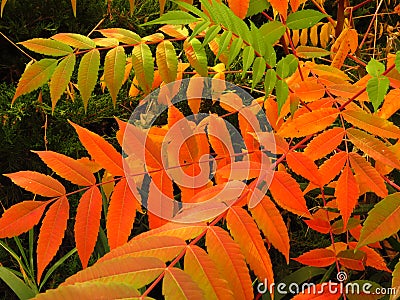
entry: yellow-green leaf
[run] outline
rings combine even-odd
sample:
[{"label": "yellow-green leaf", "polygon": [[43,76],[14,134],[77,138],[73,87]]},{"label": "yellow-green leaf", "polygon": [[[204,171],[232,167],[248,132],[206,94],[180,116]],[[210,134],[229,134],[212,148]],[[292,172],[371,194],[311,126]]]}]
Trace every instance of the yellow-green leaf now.
[{"label": "yellow-green leaf", "polygon": [[118,46],[108,52],[105,58],[104,69],[104,79],[113,101],[114,106],[116,105],[116,101],[118,93],[123,84],[125,68],[126,61],[126,57],[124,49],[122,46]]},{"label": "yellow-green leaf", "polygon": [[342,112],[342,114],[345,120],[355,126],[365,130],[368,132],[378,136],[389,138],[393,138],[397,139],[400,138],[400,129],[391,122],[387,120],[376,115],[369,114],[362,110],[346,110]]},{"label": "yellow-green leaf", "polygon": [[75,48],[78,48],[84,50],[88,49],[92,49],[96,47],[96,43],[91,39],[89,37],[74,33],[59,33],[51,37],[53,39],[66,44]]},{"label": "yellow-green leaf", "polygon": [[76,56],[74,54],[70,54],[63,59],[58,65],[55,70],[51,78],[50,83],[50,93],[52,105],[53,112],[57,102],[66,88],[69,82],[73,72],[76,60]]},{"label": "yellow-green leaf", "polygon": [[61,42],[55,40],[40,38],[35,38],[22,42],[18,43],[21,44],[28,49],[37,53],[38,53],[51,56],[64,56],[69,54],[73,52],[73,49],[69,46]]},{"label": "yellow-green leaf", "polygon": [[165,272],[164,279],[162,287],[162,292],[166,299],[183,300],[199,300],[206,299],[202,291],[198,285],[193,281],[189,275],[180,269],[176,268],[167,268]]},{"label": "yellow-green leaf", "polygon": [[348,137],[353,144],[362,151],[376,160],[394,168],[400,169],[400,163],[395,154],[381,141],[369,134],[363,131],[353,128],[351,128],[346,131]]},{"label": "yellow-green leaf", "polygon": [[100,54],[97,49],[93,49],[84,55],[81,60],[78,71],[78,87],[81,94],[85,109],[86,111],[87,107],[88,101],[94,88],[97,81],[98,72],[100,63]]},{"label": "yellow-green leaf", "polygon": [[183,46],[184,48],[185,53],[188,60],[191,65],[201,76],[206,77],[208,73],[207,68],[207,58],[205,50],[201,43],[198,39],[194,38],[190,41],[186,39]]},{"label": "yellow-green leaf", "polygon": [[120,42],[126,44],[137,44],[141,42],[141,37],[137,34],[129,30],[121,28],[109,28],[107,29],[97,30],[106,37],[109,38],[114,38],[118,40]]},{"label": "yellow-green leaf", "polygon": [[165,83],[169,83],[175,80],[177,76],[178,64],[178,59],[176,55],[175,49],[173,45],[168,39],[158,44],[156,51],[156,60],[159,71],[161,77]]},{"label": "yellow-green leaf", "polygon": [[12,102],[12,103],[20,96],[26,94],[35,90],[43,85],[48,82],[53,73],[56,68],[57,64],[57,59],[43,59],[34,63],[25,70],[20,79],[14,96]]},{"label": "yellow-green leaf", "polygon": [[154,76],[154,68],[152,54],[150,49],[148,45],[143,43],[139,43],[141,44],[135,46],[132,52],[132,61],[135,74],[141,88],[147,93],[151,90]]},{"label": "yellow-green leaf", "polygon": [[369,211],[368,216],[364,222],[359,241],[356,248],[357,249],[361,247],[375,242],[380,241],[396,233],[400,230],[400,193],[395,193],[388,196],[381,201],[375,205],[373,209]]}]

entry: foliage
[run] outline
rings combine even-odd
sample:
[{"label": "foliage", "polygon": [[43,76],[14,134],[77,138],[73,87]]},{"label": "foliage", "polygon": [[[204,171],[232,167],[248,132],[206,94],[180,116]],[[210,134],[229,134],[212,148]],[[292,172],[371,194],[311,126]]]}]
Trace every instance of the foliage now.
[{"label": "foliage", "polygon": [[[130,123],[116,119],[119,129],[116,134],[122,154],[103,137],[71,121],[72,126],[90,157],[76,159],[54,151],[34,151],[55,174],[79,188],[69,192],[61,179],[34,171],[22,171],[6,174],[15,184],[36,195],[38,199],[22,201],[8,208],[0,219],[0,238],[19,236],[41,222],[36,252],[37,274],[35,283],[40,284],[46,269],[61,246],[70,213],[70,197],[79,194],[74,230],[75,242],[83,270],[70,277],[57,288],[36,295],[36,299],[53,299],[73,297],[93,298],[97,293],[111,299],[118,297],[149,298],[157,287],[167,299],[254,299],[254,284],[279,282],[274,273],[269,247],[273,246],[285,259],[309,266],[298,270],[304,283],[304,271],[314,277],[324,274],[321,283],[333,278],[332,272],[348,271],[346,282],[371,283],[375,288],[381,286],[370,278],[360,281],[370,268],[389,274],[393,271],[392,286],[399,290],[398,254],[386,262],[380,250],[388,241],[398,253],[399,248],[395,237],[400,228],[398,172],[400,168],[399,143],[400,129],[394,122],[398,108],[399,82],[399,52],[387,59],[386,65],[372,58],[365,66],[367,75],[352,82],[342,67],[357,54],[359,33],[350,24],[335,32],[336,40],[325,49],[329,42],[325,35],[336,24],[319,22],[328,16],[322,7],[299,10],[300,1],[239,1],[228,1],[231,9],[219,1],[201,1],[202,10],[183,2],[178,3],[183,10],[170,11],[144,25],[150,26],[162,24],[161,32],[142,37],[130,30],[119,28],[98,29],[101,39],[70,33],[59,33],[48,39],[36,38],[20,43],[28,49],[48,57],[33,62],[21,77],[12,101],[48,83],[53,111],[65,89],[70,95],[75,88],[79,90],[86,110],[101,68],[101,88],[108,89],[115,107],[120,89],[131,79],[129,96],[146,96]],[[295,258],[290,256],[290,234],[284,219],[285,214],[294,215],[311,230],[329,237],[330,244],[306,251]],[[262,89],[265,96],[253,100],[242,96],[239,91],[218,79],[240,75],[244,78],[249,74],[249,90]],[[257,13],[271,6],[282,22],[275,21],[264,12],[270,20],[259,27],[243,20],[253,5],[262,7]],[[89,261],[98,239],[102,215],[105,215],[107,242],[111,250],[89,267]],[[295,31],[321,26],[321,49],[315,39],[316,29],[310,36],[313,46],[307,46],[307,36],[300,39],[299,47],[294,41]],[[129,239],[137,215],[146,215],[150,230]],[[237,144],[224,118],[236,117],[237,130],[244,143]],[[187,105],[196,118],[186,118],[179,100],[183,97],[187,99]],[[322,297],[339,300],[343,293],[332,293],[325,287]],[[69,82],[78,61],[78,85]],[[276,51],[278,41],[292,53]],[[294,299],[309,299],[311,295],[300,293]],[[330,65],[322,64],[322,58],[330,55]],[[196,184],[188,185],[183,182],[187,176]],[[344,296],[354,300],[357,296],[343,292]],[[267,118],[270,124],[262,124],[260,118]],[[187,73],[194,76],[179,82]],[[158,104],[165,110],[162,116]],[[208,113],[202,118],[199,112]]]}]

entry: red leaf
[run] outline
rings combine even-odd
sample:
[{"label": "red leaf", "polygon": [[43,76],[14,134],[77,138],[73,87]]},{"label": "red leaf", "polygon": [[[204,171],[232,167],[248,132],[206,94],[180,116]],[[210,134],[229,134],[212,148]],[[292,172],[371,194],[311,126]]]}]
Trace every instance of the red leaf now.
[{"label": "red leaf", "polygon": [[332,265],[336,260],[336,258],[335,254],[332,250],[319,248],[320,249],[314,249],[301,255],[298,257],[292,259],[305,265],[306,265],[318,267],[324,267]]},{"label": "red leaf", "polygon": [[312,218],[312,217],[308,210],[303,194],[297,182],[287,173],[283,171],[275,171],[271,184],[269,188],[274,200],[283,208],[297,215]]},{"label": "red leaf", "polygon": [[121,154],[116,151],[114,147],[110,144],[103,138],[96,134],[80,126],[69,121],[69,122],[74,128],[78,134],[80,140],[83,145],[87,150],[93,159],[104,168],[115,176],[123,176],[124,172]]},{"label": "red leaf", "polygon": [[67,198],[64,196],[51,205],[43,220],[38,240],[37,251],[37,280],[39,283],[44,270],[48,264],[56,254],[62,241],[67,225],[67,221],[69,217],[69,203]]},{"label": "red leaf", "polygon": [[12,237],[17,236],[29,230],[40,221],[41,218],[46,207],[51,201],[24,201],[14,205],[5,211],[0,219],[0,238]]},{"label": "red leaf", "polygon": [[136,214],[136,210],[140,210],[141,206],[137,199],[136,199],[129,186],[127,181],[124,177],[120,182],[117,183],[112,194],[107,215],[107,221],[106,225],[107,231],[107,235],[110,249],[113,249],[127,242],[127,241],[132,229]]},{"label": "red leaf", "polygon": [[344,169],[337,182],[335,191],[335,195],[339,210],[342,216],[343,220],[343,228],[347,228],[347,223],[353,210],[357,203],[359,192],[358,185],[352,172],[348,164],[347,164]]},{"label": "red leaf", "polygon": [[99,230],[102,206],[102,196],[97,186],[93,186],[83,194],[78,205],[74,230],[75,232],[75,239],[78,252],[83,268],[86,268],[91,254],[95,246]]},{"label": "red leaf", "polygon": [[70,181],[75,184],[82,186],[89,186],[95,184],[96,180],[94,176],[90,170],[85,166],[81,163],[67,156],[51,151],[32,151],[37,154],[38,154],[44,163],[60,176]]},{"label": "red leaf", "polygon": [[48,197],[55,197],[64,195],[66,192],[64,186],[57,180],[51,177],[37,172],[29,171],[21,171],[13,173],[3,175],[8,177],[16,184],[20,186],[26,190],[36,194]]},{"label": "red leaf", "polygon": [[[369,266],[375,268],[375,269],[385,271],[390,273],[392,272],[391,270],[387,268],[386,263],[383,258],[379,253],[372,249],[367,246],[364,246],[358,249],[364,252],[367,256],[365,263],[366,266]],[[349,242],[349,246],[351,249],[355,249],[357,245],[357,242]]]},{"label": "red leaf", "polygon": [[304,220],[304,221],[309,227],[318,232],[325,234],[329,233],[331,227],[329,222],[326,220],[318,218],[313,218],[315,219],[308,220]]}]

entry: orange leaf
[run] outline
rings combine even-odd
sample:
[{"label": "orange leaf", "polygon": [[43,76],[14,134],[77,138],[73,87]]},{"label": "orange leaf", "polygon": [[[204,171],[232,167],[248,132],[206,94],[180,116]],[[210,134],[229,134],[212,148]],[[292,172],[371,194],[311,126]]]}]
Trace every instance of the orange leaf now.
[{"label": "orange leaf", "polygon": [[127,180],[124,178],[119,182],[117,183],[112,194],[108,211],[106,224],[108,241],[111,250],[126,243],[131,232],[135,218],[137,210],[140,210],[140,204],[132,192]]},{"label": "orange leaf", "polygon": [[294,260],[305,265],[313,266],[318,267],[324,267],[332,265],[336,260],[336,256],[334,252],[332,250],[319,248],[320,249],[314,249],[310,251],[303,254],[296,258],[291,258]]},{"label": "orange leaf", "polygon": [[287,17],[288,3],[290,1],[286,0],[269,0],[269,2],[273,8],[275,10],[280,14],[281,14],[284,19],[286,20]]},{"label": "orange leaf", "polygon": [[383,104],[381,108],[377,113],[378,116],[382,118],[387,119],[400,109],[400,101],[398,101],[400,97],[400,89],[398,88],[396,89],[388,91],[390,92],[385,96]]},{"label": "orange leaf", "polygon": [[358,178],[367,185],[369,189],[374,192],[379,196],[383,198],[387,196],[388,192],[385,183],[383,179],[375,168],[371,166],[371,164],[358,154],[352,151],[349,155],[351,166],[354,170],[355,174],[359,176]]},{"label": "orange leaf", "polygon": [[186,93],[188,104],[193,114],[198,114],[200,109],[202,95],[204,87],[204,79],[197,74],[196,74],[190,78],[187,88]]},{"label": "orange leaf", "polygon": [[348,221],[353,210],[357,203],[358,198],[359,194],[359,190],[358,185],[352,172],[348,164],[344,168],[342,173],[338,179],[335,191],[335,195],[339,210],[342,216],[343,220],[343,228],[346,228]]},{"label": "orange leaf", "polygon": [[315,184],[320,185],[321,179],[318,169],[314,162],[304,154],[299,152],[289,152],[286,157],[287,162],[289,167],[297,174],[307,179]]},{"label": "orange leaf", "polygon": [[316,133],[317,132],[323,130],[334,122],[339,114],[339,110],[334,108],[322,108],[314,111],[303,114],[296,118],[289,120],[282,125],[278,132],[279,135],[283,137],[300,137]]},{"label": "orange leaf", "polygon": [[400,138],[400,129],[391,122],[376,115],[370,114],[362,110],[346,110],[342,112],[342,114],[345,120],[350,123],[357,127],[362,129],[375,135],[388,138],[393,138],[397,139]]},{"label": "orange leaf", "polygon": [[341,171],[345,164],[347,160],[348,156],[346,152],[338,152],[324,162],[324,164],[320,166],[319,170],[321,175],[322,181],[322,185],[328,184],[331,181],[335,178],[337,174]]},{"label": "orange leaf", "polygon": [[226,280],[223,279],[217,269],[214,263],[207,254],[204,250],[199,247],[194,245],[187,246],[184,262],[184,271],[191,276],[193,280],[203,291],[206,299],[229,299],[233,300],[235,299],[232,292],[229,287]]},{"label": "orange leaf", "polygon": [[85,166],[81,163],[67,156],[51,151],[31,151],[39,155],[43,162],[55,172],[60,176],[70,181],[75,184],[82,186],[89,186],[95,184],[96,180],[94,176],[90,170]]},{"label": "orange leaf", "polygon": [[301,81],[298,85],[298,87],[294,89],[295,94],[303,101],[307,103],[321,99],[325,94],[325,87],[315,79],[308,79],[305,81]]},{"label": "orange leaf", "polygon": [[284,138],[274,133],[270,132],[259,132],[254,135],[258,138],[260,145],[264,147],[267,150],[275,154],[285,154],[289,149],[289,145]]},{"label": "orange leaf", "polygon": [[365,270],[364,264],[365,258],[366,260],[366,255],[364,252],[351,250],[352,249],[347,249],[339,252],[337,255],[338,260],[343,267],[348,268],[354,270],[362,271]]},{"label": "orange leaf", "polygon": [[203,292],[197,284],[193,280],[189,275],[180,269],[172,267],[174,268],[166,268],[162,288],[162,292],[166,299],[187,300],[187,299],[200,300],[205,299]]},{"label": "orange leaf", "polygon": [[169,220],[174,216],[174,203],[171,201],[174,199],[172,182],[171,180],[165,171],[160,172],[151,173],[152,181],[150,182],[149,191],[147,205],[148,214],[149,218],[149,223],[151,230],[165,224]]},{"label": "orange leaf", "polygon": [[124,256],[135,257],[155,257],[159,259],[164,262],[171,261],[177,256],[185,249],[186,245],[185,241],[180,238],[172,236],[149,236],[143,238],[137,239],[133,239],[127,243],[110,251],[100,258],[97,262],[108,260],[118,257]]},{"label": "orange leaf", "polygon": [[312,160],[316,160],[324,157],[331,152],[336,149],[343,139],[345,133],[344,129],[340,127],[336,127],[325,131],[320,134],[312,140],[304,150],[304,154],[311,158]]},{"label": "orange leaf", "polygon": [[279,211],[269,197],[265,195],[261,201],[254,207],[250,209],[250,211],[256,222],[258,226],[262,231],[265,236],[270,243],[283,254],[288,262],[289,260],[289,249],[290,247],[289,242],[288,231],[284,222],[282,216]]},{"label": "orange leaf", "polygon": [[164,263],[158,259],[153,257],[119,257],[109,260],[100,262],[77,273],[68,278],[61,286],[75,285],[79,283],[91,281],[96,281],[104,283],[111,282],[123,282],[136,288],[140,288],[154,280],[158,276],[161,274],[165,267]]},{"label": "orange leaf", "polygon": [[327,220],[318,218],[317,219],[314,215],[314,219],[308,220],[304,220],[304,221],[309,227],[318,232],[325,234],[329,233],[331,227],[329,222]]},{"label": "orange leaf", "polygon": [[274,200],[283,208],[297,215],[312,218],[311,214],[309,212],[302,192],[298,184],[289,174],[284,171],[275,171],[271,184],[269,188]]},{"label": "orange leaf", "polygon": [[64,195],[66,192],[64,186],[57,180],[51,177],[37,172],[31,171],[21,171],[13,173],[3,175],[9,177],[14,183],[28,191],[32,192],[32,193],[48,197],[55,197]]},{"label": "orange leaf", "polygon": [[237,16],[242,19],[244,19],[246,16],[249,6],[250,0],[228,0],[228,3],[230,8],[235,14]]},{"label": "orange leaf", "polygon": [[201,234],[208,229],[206,225],[201,223],[195,224],[186,224],[170,223],[166,224],[150,231],[147,231],[139,235],[134,237],[130,242],[130,243],[136,240],[151,236],[171,236],[180,238],[184,240],[190,240],[195,238]]},{"label": "orange leaf", "polygon": [[230,287],[236,299],[246,299],[253,300],[253,295],[252,284],[248,270],[245,261],[244,257],[238,244],[234,242],[227,232],[221,228],[216,226],[210,226],[206,235],[206,242],[207,250],[211,259],[212,259],[223,278],[227,280]]},{"label": "orange leaf", "polygon": [[[234,239],[239,245],[248,263],[258,278],[263,282],[266,278],[268,283],[273,283],[274,279],[271,260],[264,244],[264,242],[254,221],[244,209],[240,207],[234,206],[229,208],[226,219],[227,221],[227,225]],[[248,245],[252,245],[252,247],[248,247]]]},{"label": "orange leaf", "polygon": [[76,219],[74,228],[76,245],[83,268],[86,268],[91,254],[94,249],[96,243],[99,230],[102,206],[102,196],[97,186],[93,186],[83,194],[77,208]]},{"label": "orange leaf", "polygon": [[29,230],[40,221],[41,218],[46,207],[50,202],[48,201],[23,201],[12,206],[4,212],[0,219],[0,238],[12,237],[17,236]]},{"label": "orange leaf", "polygon": [[74,128],[78,134],[80,140],[83,145],[95,161],[99,164],[104,168],[115,176],[123,176],[124,172],[122,164],[122,158],[121,154],[116,151],[114,147],[110,144],[103,138],[96,134],[70,121],[69,122]]},{"label": "orange leaf", "polygon": [[51,205],[44,218],[42,224],[39,235],[37,249],[37,280],[39,283],[44,270],[57,252],[64,236],[64,233],[67,227],[67,221],[69,217],[69,203],[67,198],[64,196]]},{"label": "orange leaf", "polygon": [[346,130],[348,137],[352,143],[366,154],[379,161],[385,164],[394,168],[400,169],[400,162],[397,158],[395,154],[382,142],[371,135],[367,133],[354,128],[351,128]]},{"label": "orange leaf", "polygon": [[[375,269],[385,271],[390,273],[392,272],[391,270],[387,268],[386,263],[383,258],[379,253],[367,246],[362,247],[357,250],[360,250],[366,254],[367,256],[365,263],[366,266],[369,266],[375,268]],[[357,242],[348,242],[349,246],[351,249],[355,249],[357,245]]]}]

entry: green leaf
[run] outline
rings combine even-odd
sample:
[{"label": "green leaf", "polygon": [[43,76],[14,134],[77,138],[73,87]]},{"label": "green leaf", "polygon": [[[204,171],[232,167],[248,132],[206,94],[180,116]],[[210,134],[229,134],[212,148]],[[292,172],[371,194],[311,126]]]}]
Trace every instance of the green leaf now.
[{"label": "green leaf", "polygon": [[207,21],[201,21],[203,22],[199,22],[193,30],[193,31],[189,39],[189,41],[193,38],[197,36],[200,33],[208,28],[211,23]]},{"label": "green leaf", "polygon": [[51,78],[50,83],[50,93],[52,105],[52,110],[54,111],[55,106],[57,102],[66,88],[69,82],[73,72],[76,60],[75,54],[70,54],[63,59],[58,65],[55,70]]},{"label": "green leaf", "polygon": [[275,21],[270,21],[270,22],[263,24],[259,29],[259,30],[261,34],[264,38],[265,43],[270,43],[271,45],[278,41],[283,35],[285,33],[286,29],[285,24],[284,26],[281,22]]},{"label": "green leaf", "polygon": [[296,57],[292,54],[289,54],[284,58],[279,61],[277,65],[276,70],[277,75],[281,77],[283,79],[288,77],[292,75],[296,70],[298,65],[298,61]]},{"label": "green leaf", "polygon": [[295,30],[307,28],[311,27],[315,25],[322,19],[326,17],[327,15],[322,13],[315,10],[307,9],[303,10],[301,10],[291,14],[288,16],[286,24],[289,29]]},{"label": "green leaf", "polygon": [[36,62],[26,68],[19,81],[15,94],[13,98],[12,103],[20,96],[28,93],[33,91],[37,89],[46,83],[47,83],[56,68],[57,64],[57,59],[43,59]]},{"label": "green leaf", "polygon": [[253,63],[255,56],[254,50],[252,46],[248,46],[246,47],[245,47],[242,54],[243,60],[243,65],[242,78],[244,77],[247,71],[251,66]]},{"label": "green leaf", "polygon": [[38,53],[51,56],[64,56],[69,54],[73,52],[73,49],[69,46],[61,42],[55,40],[40,38],[35,38],[22,42],[18,43],[21,44],[28,49],[37,53]]},{"label": "green leaf", "polygon": [[263,43],[262,53],[266,61],[271,67],[275,66],[276,62],[276,53],[274,48],[271,44],[267,43]]},{"label": "green leaf", "polygon": [[97,81],[98,72],[100,63],[100,54],[97,49],[93,49],[84,55],[81,60],[78,71],[78,87],[81,94],[82,99],[84,106],[86,112],[87,109],[88,101],[95,86]]},{"label": "green leaf", "polygon": [[400,230],[400,193],[395,193],[388,196],[375,205],[373,209],[371,209],[363,225],[361,232],[360,238],[356,248],[357,249],[368,244],[380,241],[396,233]]},{"label": "green leaf", "polygon": [[218,52],[216,56],[216,59],[218,59],[221,54],[227,49],[230,43],[232,36],[233,35],[231,31],[224,31],[221,36],[220,39]]},{"label": "green leaf", "polygon": [[188,3],[181,1],[175,1],[173,0],[171,1],[177,3],[180,7],[185,9],[195,14],[204,20],[209,21],[210,21],[210,18],[204,12],[192,5]]},{"label": "green leaf", "polygon": [[396,54],[395,63],[395,67],[398,72],[400,72],[400,51],[397,51]]},{"label": "green leaf", "polygon": [[132,54],[132,61],[135,74],[141,88],[147,93],[151,91],[152,86],[154,78],[154,67],[152,53],[148,45],[143,43],[142,43],[134,47]]},{"label": "green leaf", "polygon": [[266,68],[266,64],[264,58],[260,57],[258,57],[254,60],[253,69],[252,85],[252,89],[254,88],[264,75],[265,70]]},{"label": "green leaf", "polygon": [[277,80],[276,85],[276,95],[278,107],[278,114],[280,114],[281,109],[285,103],[288,97],[289,93],[289,88],[287,84],[284,80]]},{"label": "green leaf", "polygon": [[71,46],[75,48],[78,48],[83,50],[96,48],[96,45],[94,41],[86,36],[74,33],[59,33],[51,37],[53,39],[62,42]]},{"label": "green leaf", "polygon": [[385,65],[373,58],[367,63],[366,69],[369,75],[370,75],[373,77],[379,77],[385,70]]},{"label": "green leaf", "polygon": [[121,45],[110,50],[107,54],[105,58],[104,69],[104,79],[113,101],[114,106],[116,105],[116,101],[118,93],[121,87],[123,82],[126,62],[126,57],[124,49]]},{"label": "green leaf", "polygon": [[169,83],[175,80],[177,76],[178,64],[178,59],[176,55],[175,49],[173,45],[169,40],[165,40],[160,43],[157,47],[156,52],[156,61],[161,77],[165,83]]},{"label": "green leaf", "polygon": [[375,111],[378,111],[377,110],[383,101],[385,96],[386,95],[389,88],[390,82],[390,80],[385,76],[381,75],[378,77],[372,77],[372,78],[368,80],[366,88],[367,93],[369,98],[373,105]]},{"label": "green leaf", "polygon": [[189,42],[187,38],[184,43],[184,48],[185,54],[188,60],[191,65],[201,76],[205,77],[208,75],[207,64],[207,58],[205,50],[201,43],[198,39],[194,38]]},{"label": "green leaf", "polygon": [[309,46],[298,46],[296,50],[297,55],[302,58],[317,58],[329,55],[331,54],[331,52],[321,48]]},{"label": "green leaf", "polygon": [[203,48],[206,45],[215,38],[221,29],[222,28],[218,25],[212,25],[207,31],[203,40],[203,44],[202,42]]},{"label": "green leaf", "polygon": [[198,19],[192,15],[186,12],[182,11],[168,11],[168,12],[164,14],[159,18],[155,20],[148,22],[144,23],[142,26],[146,26],[160,24],[164,24],[162,25],[169,24],[173,24],[178,25],[189,24],[198,21]]},{"label": "green leaf", "polygon": [[270,6],[269,2],[266,0],[250,0],[249,6],[246,17],[249,17],[257,14],[263,12],[261,11],[267,10]]},{"label": "green leaf", "polygon": [[8,269],[2,266],[0,266],[0,277],[7,285],[7,286],[11,288],[18,297],[20,299],[30,299],[34,297],[35,295],[34,291],[25,283],[12,272]]},{"label": "green leaf", "polygon": [[108,38],[114,38],[118,40],[120,42],[126,44],[136,44],[141,42],[141,37],[137,34],[129,30],[121,28],[110,28],[106,29],[98,30],[101,34]]},{"label": "green leaf", "polygon": [[242,48],[243,42],[243,40],[239,37],[240,38],[235,38],[232,42],[229,49],[229,53],[228,64],[226,67],[228,68],[237,56]]},{"label": "green leaf", "polygon": [[276,74],[275,70],[271,69],[270,69],[266,72],[264,84],[265,96],[268,97],[268,96],[274,88],[277,80]]}]

